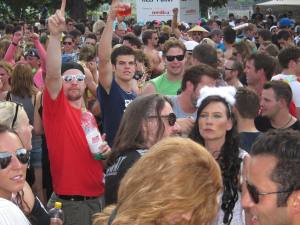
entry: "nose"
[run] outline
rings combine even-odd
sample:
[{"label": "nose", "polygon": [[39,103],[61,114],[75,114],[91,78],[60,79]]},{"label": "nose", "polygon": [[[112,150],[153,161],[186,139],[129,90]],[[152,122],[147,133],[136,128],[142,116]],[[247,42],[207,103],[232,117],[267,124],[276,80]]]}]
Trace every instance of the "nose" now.
[{"label": "nose", "polygon": [[248,209],[252,207],[253,207],[254,203],[252,200],[246,187],[246,184],[247,183],[243,182],[242,187],[242,198],[241,203],[242,201],[242,206],[244,209]]},{"label": "nose", "polygon": [[10,164],[13,169],[20,169],[22,165],[18,159],[14,154],[11,159],[11,160]]},{"label": "nose", "polygon": [[179,133],[181,128],[180,127],[178,123],[176,121],[173,127],[172,125],[172,131],[174,134],[178,134]]}]

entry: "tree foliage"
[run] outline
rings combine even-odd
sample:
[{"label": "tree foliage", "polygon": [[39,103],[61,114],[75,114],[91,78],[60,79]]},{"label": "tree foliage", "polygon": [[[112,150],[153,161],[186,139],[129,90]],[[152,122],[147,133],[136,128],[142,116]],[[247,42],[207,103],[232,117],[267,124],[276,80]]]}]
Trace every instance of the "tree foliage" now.
[{"label": "tree foliage", "polygon": [[201,14],[203,17],[207,17],[207,12],[209,7],[213,7],[214,8],[218,7],[222,7],[226,5],[228,1],[229,0],[199,0]]}]

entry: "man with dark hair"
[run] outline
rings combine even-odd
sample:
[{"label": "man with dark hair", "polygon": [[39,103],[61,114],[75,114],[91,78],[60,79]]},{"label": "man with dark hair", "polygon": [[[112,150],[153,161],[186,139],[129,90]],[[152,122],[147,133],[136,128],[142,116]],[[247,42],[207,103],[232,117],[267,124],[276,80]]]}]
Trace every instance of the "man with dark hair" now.
[{"label": "man with dark hair", "polygon": [[227,60],[225,60],[224,67],[224,79],[228,85],[236,87],[236,88],[240,87],[244,86],[243,85],[240,81],[241,76],[242,78],[244,67],[243,69],[243,64],[239,61],[238,61],[236,57],[232,57]]},{"label": "man with dark hair", "polygon": [[202,63],[209,65],[216,68],[218,64],[217,50],[213,47],[208,44],[200,44],[195,47],[194,48],[192,54],[192,64],[195,65]]},{"label": "man with dark hair", "polygon": [[278,56],[278,59],[282,69],[282,73],[272,77],[272,80],[283,80],[289,84],[292,90],[293,94],[293,103],[296,107],[295,112],[295,114],[299,120],[300,116],[300,84],[299,80],[300,72],[300,48],[298,47],[292,46],[294,47],[288,47],[281,50]]},{"label": "man with dark hair", "polygon": [[125,46],[118,47],[112,50],[112,46],[107,43],[111,43],[113,34],[113,25],[117,12],[115,8],[112,8],[107,19],[107,22],[99,43],[98,53],[100,62],[99,67],[99,85],[97,89],[97,97],[101,107],[104,131],[107,135],[107,140],[110,146],[112,146],[114,137],[116,133],[124,111],[128,105],[136,96],[131,83],[136,69],[136,65],[135,52],[131,47]]},{"label": "man with dark hair", "polygon": [[293,38],[290,32],[286,30],[281,30],[277,35],[277,41],[281,49],[283,49],[289,47],[294,46]]},{"label": "man with dark hair", "polygon": [[216,81],[218,77],[218,71],[212,67],[208,65],[202,64],[198,64],[200,65],[193,66],[188,69],[184,72],[183,78],[181,84],[181,93],[176,96],[171,96],[171,100],[173,103],[173,109],[175,114],[178,119],[177,121],[181,128],[181,133],[187,135],[189,134],[194,124],[196,117],[196,113],[197,109],[196,105],[199,97],[201,88],[205,86],[216,86]]},{"label": "man with dark hair", "polygon": [[186,60],[186,55],[185,57],[186,50],[185,45],[180,41],[176,39],[171,39],[164,43],[163,55],[163,59],[166,65],[166,72],[159,76],[155,78],[150,80],[146,85],[142,93],[158,93],[166,95],[176,95],[180,87],[184,71]]},{"label": "man with dark hair", "polygon": [[85,38],[84,43],[85,45],[89,45],[96,46],[97,41],[97,37],[95,33],[90,33],[86,35]]},{"label": "man with dark hair", "polygon": [[264,83],[270,80],[274,73],[275,72],[276,64],[275,60],[270,56],[266,54],[260,53],[254,53],[247,59],[244,71],[246,75],[247,83],[249,88],[255,90],[258,95],[261,95]]},{"label": "man with dark hair", "polygon": [[128,33],[122,37],[122,44],[130,47],[136,50],[141,49],[142,45],[142,44],[139,38],[132,33]]},{"label": "man with dark hair", "polygon": [[232,56],[233,48],[233,44],[235,43],[236,35],[236,31],[234,30],[229,26],[228,26],[224,28],[223,32],[224,36],[223,38],[226,51],[224,53],[224,57],[227,59],[231,57]]},{"label": "man with dark hair", "polygon": [[300,225],[300,179],[299,175],[300,167],[300,136],[298,131],[288,130],[272,130],[259,137],[257,141],[252,145],[251,155],[243,182],[243,186],[242,205],[252,216],[251,220],[255,223],[262,225]]},{"label": "man with dark hair", "polygon": [[264,84],[263,88],[260,102],[261,108],[261,115],[267,118],[267,121],[264,123],[258,123],[256,120],[256,126],[258,130],[264,132],[270,129],[291,129],[300,130],[300,124],[298,120],[289,112],[289,108],[292,98],[292,91],[290,87],[286,82],[282,81],[274,81],[274,80]]},{"label": "man with dark hair", "polygon": [[254,122],[255,117],[258,115],[260,105],[259,102],[259,97],[254,91],[249,88],[245,87],[241,87],[237,89],[235,97],[236,99],[235,106],[233,109],[235,115],[237,119],[238,130],[240,138],[240,147],[248,152],[250,152],[251,147],[253,143],[260,133],[256,128]]},{"label": "man with dark hair", "polygon": [[145,30],[142,34],[142,40],[145,47],[144,48],[144,52],[148,58],[149,59],[150,67],[150,71],[152,76],[154,76],[154,77],[162,74],[164,70],[164,63],[156,48],[158,46],[158,42],[159,40],[157,31],[153,30]]}]

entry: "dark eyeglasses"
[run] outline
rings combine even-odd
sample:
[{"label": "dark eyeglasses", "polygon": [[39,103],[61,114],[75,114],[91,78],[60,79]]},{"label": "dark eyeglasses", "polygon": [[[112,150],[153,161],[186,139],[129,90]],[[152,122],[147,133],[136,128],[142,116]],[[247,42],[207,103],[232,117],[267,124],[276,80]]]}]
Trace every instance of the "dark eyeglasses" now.
[{"label": "dark eyeglasses", "polygon": [[63,42],[64,45],[68,45],[66,44],[71,45],[72,45],[72,42]]},{"label": "dark eyeglasses", "polygon": [[169,61],[170,62],[175,60],[176,57],[177,61],[182,61],[184,59],[185,55],[177,55],[175,56],[166,56],[167,61]]},{"label": "dark eyeglasses", "polygon": [[155,118],[159,117],[163,118],[167,118],[168,122],[168,123],[170,126],[174,126],[176,122],[176,118],[177,119],[175,114],[173,113],[171,113],[167,115],[163,115],[157,116],[159,115],[151,116],[147,117],[150,118]]},{"label": "dark eyeglasses", "polygon": [[27,164],[29,162],[30,156],[30,152],[23,148],[19,148],[21,149],[17,149],[15,153],[9,152],[0,152],[0,169],[6,169],[11,162],[13,153],[16,156],[20,163],[25,164]]},{"label": "dark eyeglasses", "polygon": [[80,82],[83,81],[84,81],[85,77],[85,75],[83,74],[71,75],[73,74],[65,74],[67,75],[63,75],[62,77],[64,81],[69,82],[70,82],[75,79]]},{"label": "dark eyeglasses", "polygon": [[249,184],[248,180],[247,182],[246,180],[246,186],[250,196],[252,200],[255,204],[258,204],[259,202],[259,196],[262,195],[278,194],[283,193],[291,193],[292,191],[293,190],[289,190],[274,192],[258,192],[258,191],[254,185]]}]

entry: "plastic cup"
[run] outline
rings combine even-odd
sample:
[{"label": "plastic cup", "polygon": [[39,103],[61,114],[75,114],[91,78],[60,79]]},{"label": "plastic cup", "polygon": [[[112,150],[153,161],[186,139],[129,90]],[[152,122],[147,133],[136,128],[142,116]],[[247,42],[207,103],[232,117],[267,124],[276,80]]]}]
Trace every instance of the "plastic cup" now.
[{"label": "plastic cup", "polygon": [[117,13],[117,16],[130,16],[131,14],[131,4],[129,3],[121,3],[121,5],[120,5],[123,10],[119,10]]}]

